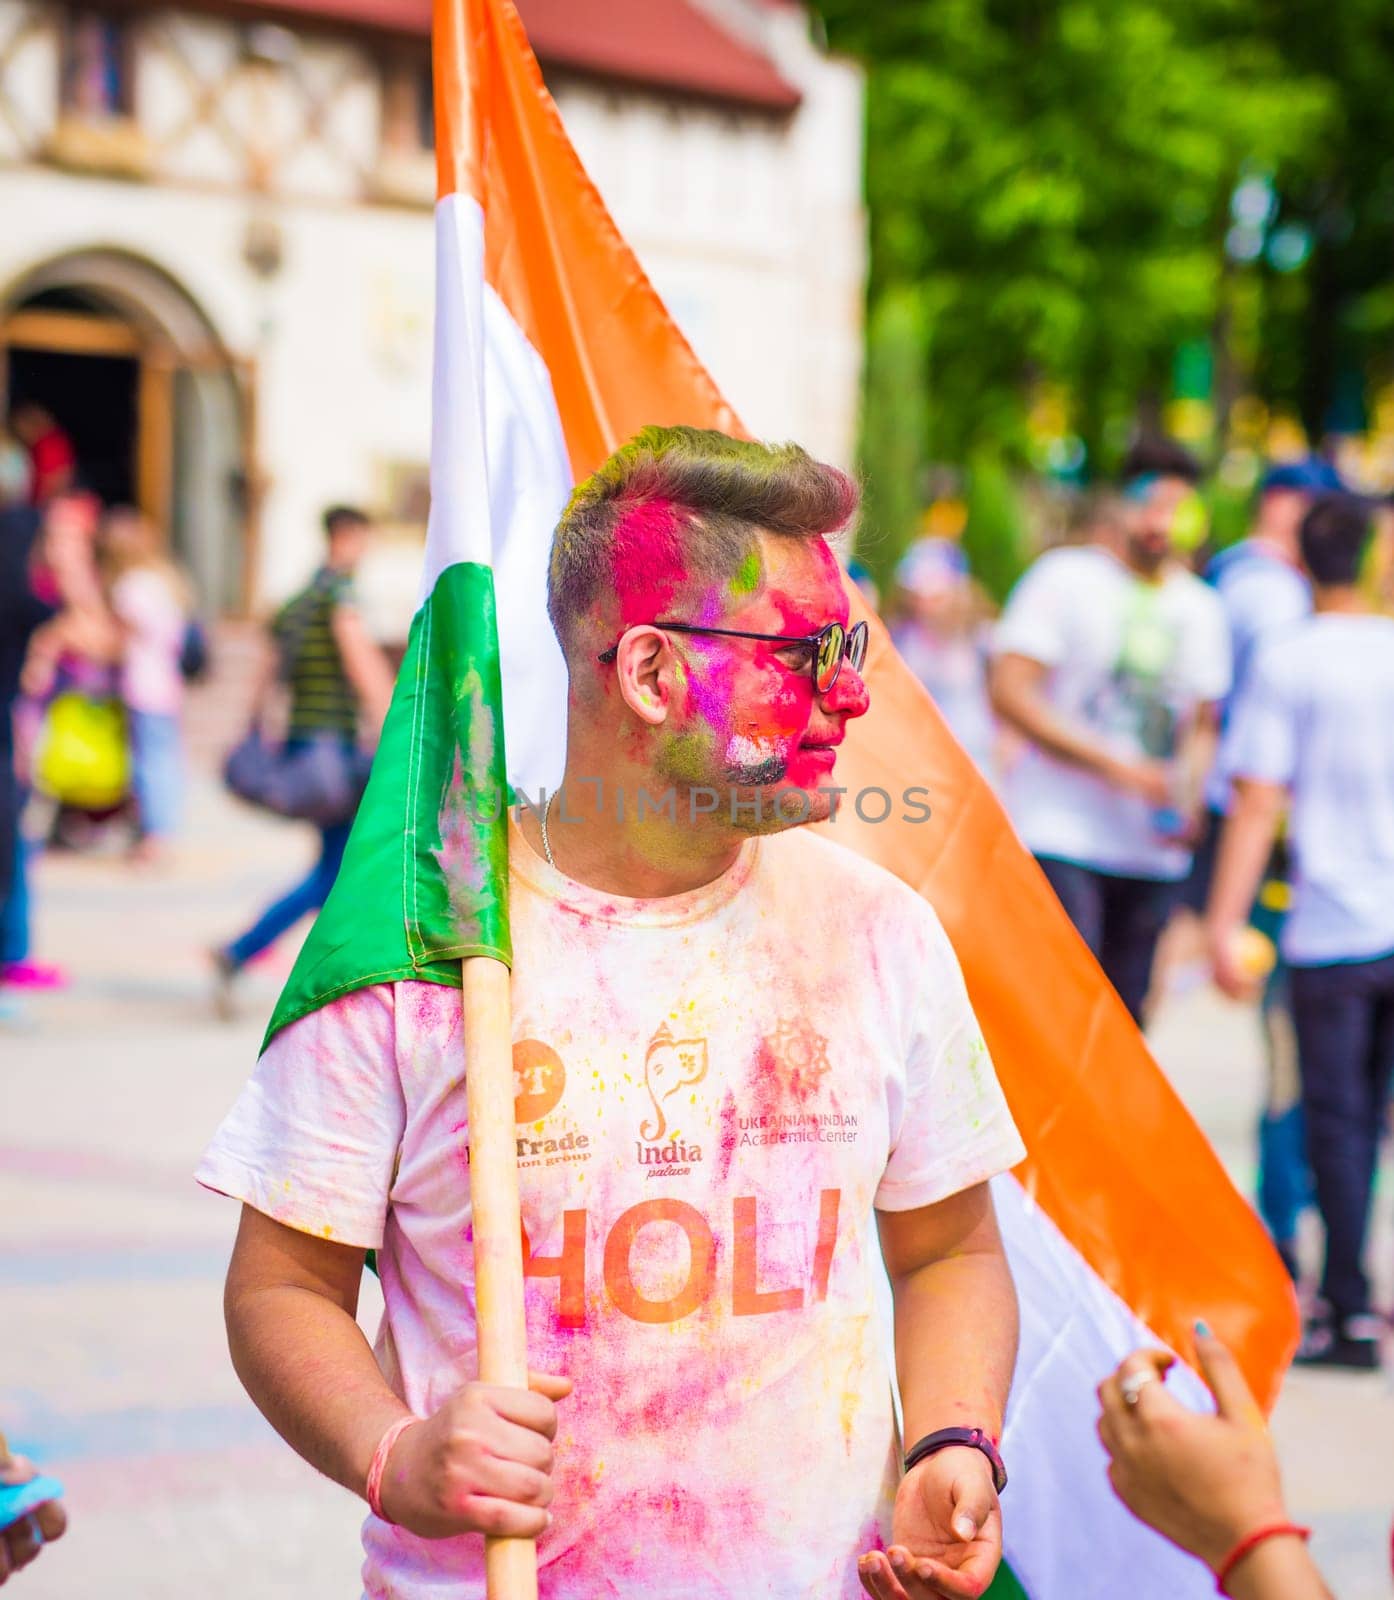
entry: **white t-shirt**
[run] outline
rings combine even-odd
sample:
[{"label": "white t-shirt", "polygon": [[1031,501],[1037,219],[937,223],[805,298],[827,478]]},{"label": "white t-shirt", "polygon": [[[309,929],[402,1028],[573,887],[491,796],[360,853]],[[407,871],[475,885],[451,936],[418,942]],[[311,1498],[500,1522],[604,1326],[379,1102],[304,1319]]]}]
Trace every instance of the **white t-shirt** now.
[{"label": "white t-shirt", "polygon": [[112,609],[127,629],[121,665],[121,691],[124,702],[132,710],[169,716],[177,715],[183,702],[184,688],[180,665],[187,620],[182,602],[168,574],[156,568],[134,568],[122,575],[112,587]]},{"label": "white t-shirt", "polygon": [[[908,887],[838,845],[800,831],[746,844],[732,869],[699,891],[652,901],[623,900],[580,886],[547,866],[513,830],[511,845],[514,1052],[522,1208],[531,1260],[527,1289],[530,1366],[573,1376],[576,1393],[561,1405],[553,1524],[538,1545],[546,1600],[854,1600],[858,1554],[886,1539],[898,1471],[890,1380],[874,1303],[871,1211],[922,1208],[1016,1164],[1023,1154],[952,952],[933,910]],[[386,1307],[376,1351],[387,1380],[417,1414],[428,1415],[476,1373],[467,1124],[458,991],[410,981],[354,993],[286,1029],[269,1047],[198,1169],[199,1180],[299,1230],[378,1249]],[[404,1600],[483,1595],[481,1539],[428,1542],[369,1516],[364,1529],[366,1595]]]},{"label": "white t-shirt", "polygon": [[1260,646],[1249,681],[1237,702],[1226,748],[1234,776],[1290,786],[1292,793],[1289,831],[1293,854],[1293,902],[1282,932],[1283,955],[1291,964],[1312,965],[1367,959],[1394,952],[1394,620],[1376,616],[1327,613],[1298,624]]},{"label": "white t-shirt", "polygon": [[1225,743],[1207,786],[1207,802],[1213,811],[1228,811],[1230,762],[1227,751],[1228,732],[1237,698],[1244,685],[1261,639],[1310,615],[1312,603],[1308,578],[1261,540],[1249,538],[1221,553],[1211,565],[1209,575],[1224,608],[1230,630],[1233,664],[1233,686],[1226,706]]},{"label": "white t-shirt", "polygon": [[[1011,595],[994,635],[994,655],[1019,654],[1050,667],[1045,691],[1054,708],[1129,759],[1170,757],[1186,724],[1201,705],[1222,699],[1230,684],[1230,653],[1225,615],[1214,589],[1180,567],[1169,568],[1159,584],[1145,584],[1107,551],[1091,546],[1050,550],[1022,577]],[[1170,842],[1155,826],[1154,810],[1143,797],[1122,792],[1092,773],[1058,760],[1031,743],[1008,772],[1004,785],[1007,808],[1024,843],[1034,854],[1075,862],[1105,873],[1177,881],[1189,871],[1190,853]]]}]

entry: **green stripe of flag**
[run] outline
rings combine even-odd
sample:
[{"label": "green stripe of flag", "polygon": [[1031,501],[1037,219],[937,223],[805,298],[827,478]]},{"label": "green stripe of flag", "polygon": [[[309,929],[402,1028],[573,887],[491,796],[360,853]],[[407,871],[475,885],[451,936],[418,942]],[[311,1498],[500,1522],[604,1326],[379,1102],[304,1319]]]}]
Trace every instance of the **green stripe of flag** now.
[{"label": "green stripe of flag", "polygon": [[993,1582],[981,1600],[1029,1600],[1029,1596],[1005,1560],[999,1567]]},{"label": "green stripe of flag", "polygon": [[416,616],[374,763],[338,879],[298,958],[269,1025],[265,1043],[283,1027],[339,996],[374,983],[413,979],[460,986],[460,959],[483,954],[511,963],[507,902],[507,797],[496,607],[491,569],[461,561],[444,569]]}]

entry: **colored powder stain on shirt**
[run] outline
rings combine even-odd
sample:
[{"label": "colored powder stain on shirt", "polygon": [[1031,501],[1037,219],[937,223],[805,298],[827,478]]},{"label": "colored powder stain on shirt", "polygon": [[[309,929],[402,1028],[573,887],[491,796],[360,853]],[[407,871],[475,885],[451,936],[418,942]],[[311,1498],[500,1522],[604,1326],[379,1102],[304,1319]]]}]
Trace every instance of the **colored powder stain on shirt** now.
[{"label": "colored powder stain on shirt", "polygon": [[[511,852],[514,1038],[544,1046],[562,1062],[565,1082],[537,1140],[534,1113],[519,1131],[530,1364],[573,1377],[577,1390],[560,1408],[554,1522],[539,1542],[543,1594],[636,1600],[675,1594],[746,1600],[758,1571],[763,1600],[857,1600],[856,1558],[888,1535],[898,1464],[889,1382],[873,1290],[872,1209],[917,1209],[1016,1163],[1021,1147],[987,1064],[976,1087],[962,1042],[978,1033],[957,966],[931,909],[910,890],[835,844],[799,831],[759,841],[724,878],[693,893],[585,919],[605,897],[547,871],[521,842]],[[264,1208],[285,1224],[377,1249],[390,1318],[379,1335],[378,1358],[407,1406],[428,1415],[476,1373],[470,1210],[458,991],[412,982],[378,986],[335,1002],[278,1034],[199,1172],[204,1183]],[[363,1591],[408,1600],[485,1594],[480,1540],[425,1541],[369,1518]],[[653,1061],[683,1078],[656,1132]],[[800,1473],[759,1472],[774,1438]],[[294,1195],[266,1174],[296,1172]]]},{"label": "colored powder stain on shirt", "polygon": [[860,1399],[858,1392],[851,1388],[843,1388],[840,1420],[844,1442],[850,1445],[853,1436]]},{"label": "colored powder stain on shirt", "polygon": [[968,1047],[967,1069],[975,1089],[980,1089],[985,1074],[992,1075],[994,1071],[984,1041],[978,1037],[971,1040]]},{"label": "colored powder stain on shirt", "polygon": [[729,1173],[739,1140],[738,1114],[733,1092],[728,1088],[721,1104],[718,1125],[719,1130],[718,1145],[718,1178],[724,1182]]}]

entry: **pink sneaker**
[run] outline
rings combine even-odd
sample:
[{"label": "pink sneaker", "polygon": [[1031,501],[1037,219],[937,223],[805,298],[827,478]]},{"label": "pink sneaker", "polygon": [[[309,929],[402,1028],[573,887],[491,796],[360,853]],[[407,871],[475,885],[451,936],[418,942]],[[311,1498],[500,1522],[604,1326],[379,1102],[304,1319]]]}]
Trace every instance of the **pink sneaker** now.
[{"label": "pink sneaker", "polygon": [[0,985],[21,989],[38,990],[53,990],[65,988],[69,981],[66,972],[58,967],[26,960],[0,965]]}]

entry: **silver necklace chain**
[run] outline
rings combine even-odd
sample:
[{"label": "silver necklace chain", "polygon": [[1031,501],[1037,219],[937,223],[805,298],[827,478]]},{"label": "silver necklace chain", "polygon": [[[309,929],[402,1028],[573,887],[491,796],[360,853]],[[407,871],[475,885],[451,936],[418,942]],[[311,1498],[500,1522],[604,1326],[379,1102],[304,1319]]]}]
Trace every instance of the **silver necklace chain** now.
[{"label": "silver necklace chain", "polygon": [[544,855],[548,865],[555,869],[555,863],[550,843],[548,829],[548,818],[555,793],[549,793],[541,817],[541,839]]}]

